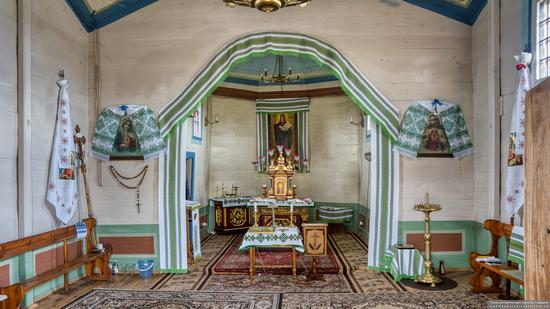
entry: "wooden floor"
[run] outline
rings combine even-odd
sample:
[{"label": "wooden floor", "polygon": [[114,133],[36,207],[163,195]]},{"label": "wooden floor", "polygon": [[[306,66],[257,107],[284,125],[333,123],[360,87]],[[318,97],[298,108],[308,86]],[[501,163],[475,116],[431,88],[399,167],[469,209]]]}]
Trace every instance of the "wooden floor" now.
[{"label": "wooden floor", "polygon": [[31,306],[34,308],[46,308],[50,309],[57,308],[61,308],[65,306],[96,288],[110,288],[133,289],[150,289],[156,282],[162,278],[163,274],[154,274],[151,279],[143,279],[137,275],[117,275],[113,276],[113,280],[110,282],[90,281],[85,279],[82,279],[70,285],[70,289],[68,294],[61,290],[49,295],[35,304],[38,306]]}]

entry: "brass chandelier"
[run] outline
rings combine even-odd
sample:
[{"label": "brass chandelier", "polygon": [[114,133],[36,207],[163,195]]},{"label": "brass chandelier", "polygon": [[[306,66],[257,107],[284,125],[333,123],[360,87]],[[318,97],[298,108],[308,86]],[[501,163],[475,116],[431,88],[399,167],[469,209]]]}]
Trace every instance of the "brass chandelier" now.
[{"label": "brass chandelier", "polygon": [[297,6],[304,7],[308,5],[312,0],[223,0],[227,7],[233,8],[237,6],[244,6],[257,9],[263,12],[268,13],[273,12],[281,8],[293,6]]},{"label": "brass chandelier", "polygon": [[260,73],[260,78],[261,82],[266,83],[276,83],[280,84],[299,81],[300,77],[300,74],[294,74],[291,67],[287,69],[283,61],[283,56],[279,55],[276,55],[274,70],[272,75],[268,75],[268,71],[266,67],[261,75]]}]

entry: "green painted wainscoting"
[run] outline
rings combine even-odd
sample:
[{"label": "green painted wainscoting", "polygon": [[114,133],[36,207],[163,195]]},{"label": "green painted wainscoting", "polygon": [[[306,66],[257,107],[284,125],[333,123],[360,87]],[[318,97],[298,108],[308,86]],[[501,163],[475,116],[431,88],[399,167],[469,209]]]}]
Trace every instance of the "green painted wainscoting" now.
[{"label": "green painted wainscoting", "polygon": [[[57,244],[46,246],[37,250],[25,253],[18,256],[3,260],[0,261],[0,266],[9,265],[9,283],[14,284],[19,282],[23,279],[30,278],[36,275],[36,264],[35,266],[36,256],[39,254],[56,248],[62,246],[62,242]],[[33,289],[26,293],[22,303],[22,307],[28,307],[38,300],[46,296],[63,287],[63,276],[60,276]],[[71,283],[78,280],[84,276],[84,270],[83,267],[69,273],[69,282]]]},{"label": "green painted wainscoting", "polygon": [[[447,269],[458,268],[470,268],[468,260],[469,254],[474,251],[482,253],[488,253],[491,245],[491,239],[490,232],[483,229],[482,223],[474,221],[463,220],[465,221],[431,221],[431,233],[458,233],[462,234],[462,251],[434,252],[432,254],[434,268],[438,269],[440,260],[443,260]],[[398,242],[405,242],[407,234],[424,233],[424,221],[400,221],[398,226],[399,236]],[[506,260],[506,241],[503,237],[499,244],[499,258]]]},{"label": "green painted wainscoting", "polygon": [[110,259],[111,262],[116,260],[119,265],[119,269],[122,273],[123,270],[121,266],[125,264],[135,264],[139,260],[146,259],[150,259],[154,260],[154,269],[158,270],[160,265],[159,258],[159,224],[132,224],[128,225],[98,225],[96,228],[96,232],[98,239],[102,237],[125,237],[148,236],[154,237],[154,254],[113,254]]}]

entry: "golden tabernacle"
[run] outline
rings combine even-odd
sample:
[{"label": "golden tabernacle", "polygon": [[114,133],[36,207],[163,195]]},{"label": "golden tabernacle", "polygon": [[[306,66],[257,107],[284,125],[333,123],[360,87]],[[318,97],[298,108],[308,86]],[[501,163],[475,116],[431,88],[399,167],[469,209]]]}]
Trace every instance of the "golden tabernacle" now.
[{"label": "golden tabernacle", "polygon": [[[267,198],[273,198],[279,201],[284,201],[290,198],[295,198],[296,185],[292,186],[292,177],[294,173],[295,166],[292,158],[290,149],[285,149],[286,155],[286,160],[283,154],[283,150],[281,146],[277,146],[279,154],[277,160],[274,160],[272,155],[270,164],[267,171],[271,181],[271,187],[267,193]],[[264,196],[266,193],[264,189]]]}]

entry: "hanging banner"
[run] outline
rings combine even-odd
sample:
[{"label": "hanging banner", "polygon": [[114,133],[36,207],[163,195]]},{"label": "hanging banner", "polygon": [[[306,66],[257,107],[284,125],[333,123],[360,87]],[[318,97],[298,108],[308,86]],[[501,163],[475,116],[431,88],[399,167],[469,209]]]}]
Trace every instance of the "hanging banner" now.
[{"label": "hanging banner", "polygon": [[515,58],[517,62],[516,68],[519,73],[519,82],[517,90],[516,101],[512,113],[512,120],[510,128],[508,162],[506,185],[506,209],[513,215],[524,205],[525,193],[525,174],[523,157],[524,153],[525,129],[525,100],[527,91],[531,88],[529,67],[532,57],[531,53],[523,53]]},{"label": "hanging banner", "polygon": [[50,165],[46,197],[47,202],[53,206],[55,210],[56,216],[63,224],[67,224],[73,216],[78,206],[78,197],[76,167],[76,161],[74,144],[73,129],[69,106],[68,88],[71,84],[66,80],[57,81],[59,87],[58,106],[52,151],[50,161]]}]

